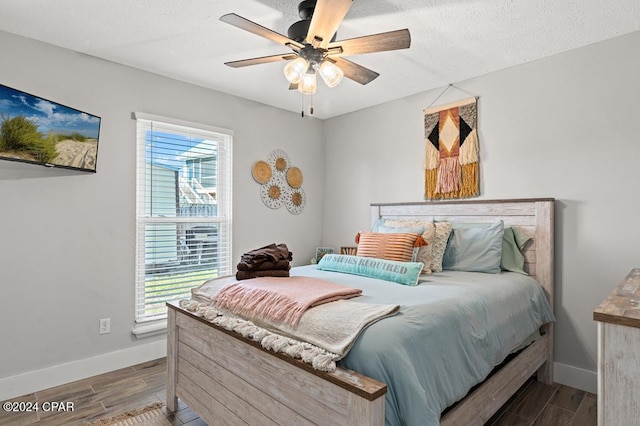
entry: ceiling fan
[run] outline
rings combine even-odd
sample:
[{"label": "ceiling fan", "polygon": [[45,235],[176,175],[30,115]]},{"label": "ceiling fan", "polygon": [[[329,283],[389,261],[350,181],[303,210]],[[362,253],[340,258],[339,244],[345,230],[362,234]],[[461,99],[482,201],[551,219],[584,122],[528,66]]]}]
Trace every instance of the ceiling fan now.
[{"label": "ceiling fan", "polygon": [[364,85],[372,81],[380,75],[376,72],[348,60],[343,56],[409,48],[411,41],[409,30],[404,29],[338,41],[335,41],[337,29],[342,22],[354,0],[304,0],[297,5],[301,20],[290,26],[288,30],[288,37],[260,25],[233,13],[223,15],[219,20],[290,48],[294,52],[228,62],[225,65],[236,68],[279,61],[289,61],[284,68],[285,77],[291,83],[290,89],[296,88],[304,94],[314,94],[316,90],[316,73],[320,75],[328,87],[334,87],[345,77]]}]

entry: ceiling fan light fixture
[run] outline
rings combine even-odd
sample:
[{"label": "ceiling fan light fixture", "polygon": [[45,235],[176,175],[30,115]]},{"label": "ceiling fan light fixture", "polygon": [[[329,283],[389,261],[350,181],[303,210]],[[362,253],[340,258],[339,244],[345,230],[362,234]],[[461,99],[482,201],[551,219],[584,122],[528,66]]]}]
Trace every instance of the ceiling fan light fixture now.
[{"label": "ceiling fan light fixture", "polygon": [[298,85],[298,89],[302,94],[311,95],[315,94],[317,87],[316,74],[314,70],[310,66],[309,72],[306,73]]},{"label": "ceiling fan light fixture", "polygon": [[335,64],[328,60],[324,60],[319,67],[318,71],[324,81],[328,87],[332,88],[338,85],[341,81],[344,76],[344,72]]},{"label": "ceiling fan light fixture", "polygon": [[344,77],[365,86],[380,75],[376,72],[343,58],[345,56],[410,48],[411,37],[408,29],[399,30],[348,39],[335,42],[337,32],[354,0],[302,0],[298,7],[301,20],[292,24],[287,31],[288,37],[233,13],[228,13],[220,17],[221,21],[291,49],[293,53],[279,54],[226,62],[225,65],[236,68],[279,61],[288,61],[283,68],[284,75],[290,83],[289,89],[297,88],[304,94],[314,94],[317,89],[317,77],[319,73],[329,88],[336,87]]},{"label": "ceiling fan light fixture", "polygon": [[304,77],[306,72],[309,67],[309,63],[302,57],[298,57],[288,63],[284,68],[284,74],[288,81],[293,84],[298,84]]}]

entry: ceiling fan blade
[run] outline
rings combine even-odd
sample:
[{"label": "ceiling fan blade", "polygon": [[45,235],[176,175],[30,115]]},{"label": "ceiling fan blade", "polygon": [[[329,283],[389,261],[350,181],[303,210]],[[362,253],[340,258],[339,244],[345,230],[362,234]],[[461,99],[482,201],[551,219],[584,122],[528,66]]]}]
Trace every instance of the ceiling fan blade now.
[{"label": "ceiling fan blade", "polygon": [[372,81],[380,75],[376,72],[362,66],[343,58],[339,57],[332,57],[331,59],[344,72],[344,76],[363,85],[365,85]]},{"label": "ceiling fan blade", "polygon": [[342,22],[354,0],[317,0],[307,35],[306,41],[316,47],[325,48],[329,44],[337,29]]},{"label": "ceiling fan blade", "polygon": [[283,35],[240,16],[234,13],[230,13],[222,16],[219,19],[224,22],[272,41],[291,48],[296,51],[300,50],[303,46],[303,45]]},{"label": "ceiling fan blade", "polygon": [[280,55],[273,55],[242,60],[235,61],[225,62],[225,65],[235,68],[238,68],[248,66],[280,61],[285,60],[290,60],[294,59],[298,56],[294,54],[282,54]]},{"label": "ceiling fan blade", "polygon": [[327,48],[330,55],[342,56],[377,52],[395,50],[409,48],[411,43],[411,37],[408,29],[402,29],[383,33],[354,38],[330,43]]}]

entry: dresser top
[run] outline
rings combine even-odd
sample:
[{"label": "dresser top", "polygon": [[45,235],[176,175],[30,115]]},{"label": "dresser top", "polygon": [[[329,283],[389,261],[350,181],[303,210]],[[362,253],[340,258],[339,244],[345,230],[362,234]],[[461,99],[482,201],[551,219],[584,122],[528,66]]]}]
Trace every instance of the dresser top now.
[{"label": "dresser top", "polygon": [[633,268],[626,277],[593,312],[593,319],[597,321],[610,323],[640,328],[640,268]]}]

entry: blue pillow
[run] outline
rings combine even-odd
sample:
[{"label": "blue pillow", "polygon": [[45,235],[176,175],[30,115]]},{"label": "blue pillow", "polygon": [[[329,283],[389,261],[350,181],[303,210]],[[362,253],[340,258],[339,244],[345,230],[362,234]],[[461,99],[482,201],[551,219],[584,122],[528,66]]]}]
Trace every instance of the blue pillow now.
[{"label": "blue pillow", "polygon": [[379,226],[377,232],[382,233],[413,233],[421,235],[425,232],[425,227],[394,227],[383,225]]},{"label": "blue pillow", "polygon": [[379,227],[385,225],[385,219],[382,219],[380,218],[376,220],[372,226],[371,231],[372,232],[379,232]]},{"label": "blue pillow", "polygon": [[346,273],[380,279],[406,285],[413,286],[417,285],[423,266],[422,262],[401,262],[375,258],[348,255],[326,254],[317,265],[317,269],[321,270]]},{"label": "blue pillow", "polygon": [[454,224],[453,228],[443,259],[443,269],[463,271],[470,271],[492,273],[497,273],[501,272],[502,243],[504,231],[504,224],[502,220],[491,224],[476,224],[469,226],[462,224]]}]

